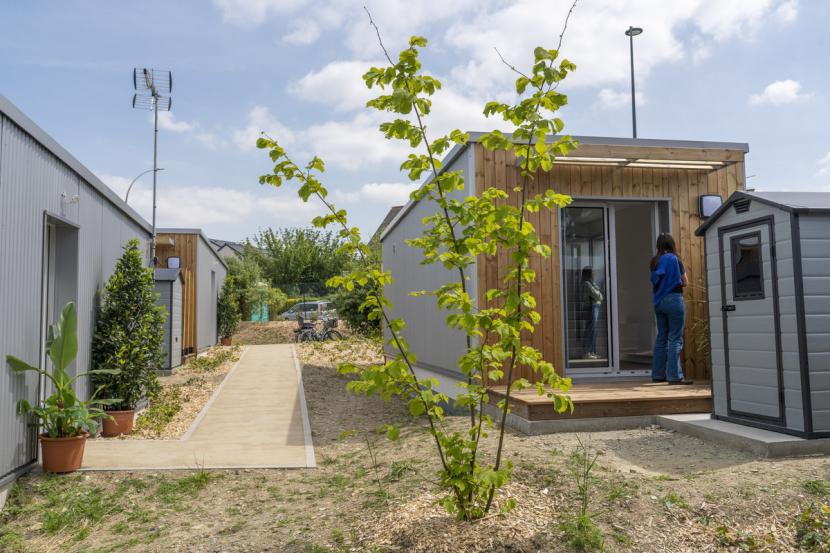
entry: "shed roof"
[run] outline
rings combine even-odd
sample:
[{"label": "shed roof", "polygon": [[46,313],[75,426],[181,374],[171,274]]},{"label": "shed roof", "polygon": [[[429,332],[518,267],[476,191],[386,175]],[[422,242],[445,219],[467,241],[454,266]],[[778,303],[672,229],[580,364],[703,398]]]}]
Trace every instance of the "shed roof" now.
[{"label": "shed roof", "polygon": [[695,232],[699,237],[721,217],[737,200],[744,199],[761,202],[788,212],[801,213],[830,213],[830,192],[757,191],[735,191]]},{"label": "shed roof", "polygon": [[156,268],[154,272],[154,279],[157,281],[174,281],[180,278],[183,282],[183,276],[179,268]]},{"label": "shed roof", "polygon": [[200,236],[200,237],[217,260],[227,269],[229,268],[226,262],[218,253],[214,245],[201,229],[197,228],[157,228],[157,234],[192,234]]},{"label": "shed roof", "polygon": [[[722,160],[710,160],[711,163],[721,165],[743,159],[743,155],[749,152],[749,143],[737,142],[703,141],[587,136],[571,135],[581,146],[591,154],[589,158],[581,157],[579,147],[574,153],[573,161],[579,164],[591,164],[623,166],[648,166],[660,168],[659,162],[663,161],[675,168],[704,168],[701,160],[710,159],[713,153]],[[466,144],[454,146],[444,158],[439,174],[445,171],[467,148],[471,144],[480,142],[487,132],[469,132],[469,139]],[[380,234],[381,243],[388,235],[407,215],[418,201],[410,200],[398,213]],[[652,150],[659,155],[642,156],[643,151]],[[548,135],[545,142],[554,142],[558,137],[553,135]],[[640,157],[648,157],[649,164],[640,164]],[[429,182],[432,177],[428,177],[424,183]]]},{"label": "shed roof", "polygon": [[87,168],[59,144],[47,133],[4,96],[0,93],[0,112],[22,129],[73,171],[84,181],[101,194],[107,201],[140,226],[150,235],[152,231],[152,225],[140,215]]}]

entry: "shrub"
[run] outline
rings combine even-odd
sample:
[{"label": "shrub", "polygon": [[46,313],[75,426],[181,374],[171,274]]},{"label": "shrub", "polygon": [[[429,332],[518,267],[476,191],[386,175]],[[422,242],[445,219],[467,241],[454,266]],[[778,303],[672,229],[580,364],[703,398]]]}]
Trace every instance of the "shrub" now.
[{"label": "shrub", "polygon": [[227,280],[224,284],[218,299],[217,310],[217,324],[220,336],[230,338],[235,332],[238,327],[240,320],[240,315],[238,302],[234,293],[232,280]]},{"label": "shrub", "polygon": [[134,409],[139,400],[156,392],[159,387],[155,373],[161,366],[164,355],[162,348],[163,338],[164,307],[156,305],[157,295],[154,291],[153,269],[145,267],[138,240],[133,239],[128,242],[104,291],[92,344],[92,365],[97,370],[120,370],[117,374],[93,374],[93,383],[105,395],[119,400],[112,408],[118,410]]},{"label": "shrub", "polygon": [[380,331],[380,318],[369,319],[369,310],[360,309],[369,298],[377,295],[376,286],[370,283],[365,286],[355,286],[351,291],[344,288],[338,290],[333,300],[339,318],[347,322],[352,331],[365,335],[377,335]]}]

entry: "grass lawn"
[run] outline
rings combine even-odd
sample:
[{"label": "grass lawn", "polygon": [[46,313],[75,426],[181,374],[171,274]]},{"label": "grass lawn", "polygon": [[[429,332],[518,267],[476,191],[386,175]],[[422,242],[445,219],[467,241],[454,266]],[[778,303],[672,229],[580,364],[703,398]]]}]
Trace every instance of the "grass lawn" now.
[{"label": "grass lawn", "polygon": [[[351,396],[344,390],[346,379],[335,373],[334,363],[347,359],[367,363],[378,356],[374,343],[353,339],[338,343],[301,345],[304,378],[318,469],[83,473],[56,477],[33,473],[19,480],[0,518],[0,552],[81,551],[196,551],[200,552],[239,551],[343,552],[348,551],[494,551],[513,552],[587,550],[626,551],[829,551],[830,512],[820,507],[830,502],[830,460],[823,457],[767,461],[657,428],[596,433],[589,435],[562,434],[532,437],[509,433],[506,448],[514,466],[514,478],[504,493],[519,500],[519,508],[507,515],[496,515],[475,523],[453,523],[436,505],[436,467],[431,440],[421,421],[413,421],[400,403]],[[586,451],[599,457],[588,480],[590,517],[578,517],[578,490],[574,470],[585,458]],[[401,440],[392,444],[373,431],[388,421],[402,424]],[[463,427],[463,417],[448,422]],[[378,462],[373,463],[367,439]]]}]

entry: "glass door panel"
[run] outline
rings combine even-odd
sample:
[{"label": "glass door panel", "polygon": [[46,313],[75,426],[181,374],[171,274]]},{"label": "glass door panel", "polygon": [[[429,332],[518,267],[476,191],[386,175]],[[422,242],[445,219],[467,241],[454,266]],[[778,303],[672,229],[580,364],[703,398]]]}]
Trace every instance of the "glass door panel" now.
[{"label": "glass door panel", "polygon": [[571,207],[562,209],[563,247],[563,270],[566,334],[567,367],[571,369],[592,369],[607,368],[612,365],[609,328],[608,292],[609,288],[607,215],[605,207]]}]

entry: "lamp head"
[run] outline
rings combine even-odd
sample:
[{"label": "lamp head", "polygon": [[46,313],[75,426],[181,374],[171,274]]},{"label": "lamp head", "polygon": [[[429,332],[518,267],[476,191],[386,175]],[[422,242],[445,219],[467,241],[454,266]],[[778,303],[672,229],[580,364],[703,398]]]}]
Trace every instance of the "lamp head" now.
[{"label": "lamp head", "polygon": [[630,26],[625,32],[625,35],[630,37],[637,36],[641,34],[642,34],[643,30],[642,28]]}]

